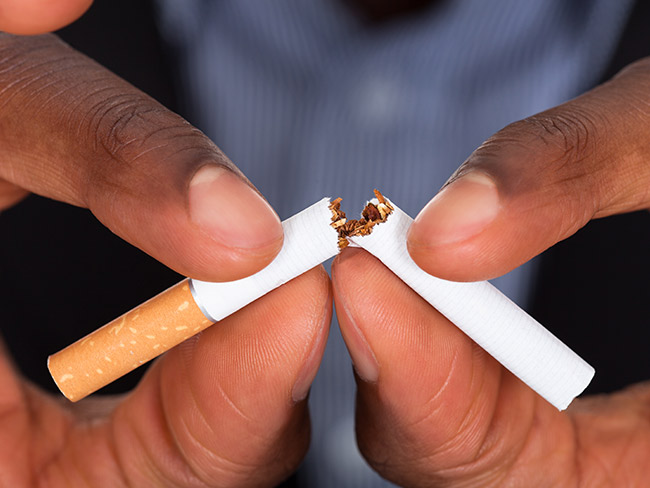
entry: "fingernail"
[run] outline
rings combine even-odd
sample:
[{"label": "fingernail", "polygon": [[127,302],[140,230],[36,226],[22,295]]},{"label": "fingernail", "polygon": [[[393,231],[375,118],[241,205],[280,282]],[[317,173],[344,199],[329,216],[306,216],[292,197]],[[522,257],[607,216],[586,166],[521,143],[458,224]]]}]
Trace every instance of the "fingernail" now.
[{"label": "fingernail", "polygon": [[484,173],[476,171],[467,174],[448,185],[435,196],[421,211],[410,228],[408,237],[410,245],[431,247],[463,241],[478,234],[488,226],[496,217],[500,208],[499,195],[494,181]]},{"label": "fingernail", "polygon": [[227,246],[243,249],[258,249],[267,247],[282,238],[282,227],[279,219],[269,204],[252,188],[232,172],[218,165],[206,165],[197,171],[190,183],[189,192],[189,211],[191,220],[213,239]]},{"label": "fingernail", "polygon": [[305,399],[309,392],[314,379],[318,371],[324,351],[329,331],[329,324],[331,317],[329,313],[325,313],[321,323],[317,338],[311,347],[309,354],[304,362],[295,382],[292,391],[292,400],[297,403]]}]

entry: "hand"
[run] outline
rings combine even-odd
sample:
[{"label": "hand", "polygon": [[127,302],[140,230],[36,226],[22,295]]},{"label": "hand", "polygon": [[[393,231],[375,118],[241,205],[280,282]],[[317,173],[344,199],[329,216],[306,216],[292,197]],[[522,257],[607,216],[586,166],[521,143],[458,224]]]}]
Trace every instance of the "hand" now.
[{"label": "hand", "polygon": [[90,6],[93,0],[0,0],[0,31],[16,34],[29,35],[46,33],[62,28],[80,17]]},{"label": "hand", "polygon": [[277,215],[234,165],[201,132],[136,89],[50,35],[26,38],[2,35],[0,39],[0,181],[0,201],[6,207],[28,191],[90,209],[112,231],[183,275],[214,281],[238,279],[258,271],[271,261],[282,246],[282,228]]},{"label": "hand", "polygon": [[[650,452],[650,424],[646,413],[650,405],[650,384],[637,385],[614,395],[578,400],[563,414],[557,411],[499,365],[372,257],[361,251],[348,251],[335,262],[333,269],[335,301],[341,327],[358,374],[357,433],[361,450],[378,472],[404,486],[643,486],[650,475],[646,460]],[[650,130],[650,61],[644,60],[629,67],[610,82],[566,104],[507,127],[488,140],[464,163],[445,188],[424,208],[410,229],[408,246],[413,259],[429,273],[451,280],[485,280],[503,274],[577,231],[592,218],[650,207]]]},{"label": "hand", "polygon": [[319,267],[279,288],[167,353],[150,368],[136,389],[130,394],[114,398],[89,398],[76,404],[45,394],[20,379],[0,349],[0,467],[5,486],[144,486],[208,487],[274,486],[294,472],[306,451],[309,441],[309,418],[305,399],[323,353],[330,319],[331,301],[327,273]]},{"label": "hand", "polygon": [[[132,394],[113,399],[97,398],[71,405],[62,398],[50,397],[18,377],[4,351],[0,351],[0,468],[6,486],[273,486],[296,468],[306,449],[310,430],[305,398],[323,352],[330,319],[331,302],[328,277],[321,267],[291,282],[170,352],[155,363]],[[0,35],[0,201],[4,209],[29,191],[89,208],[108,228],[183,274],[209,280],[227,280],[245,276],[265,267],[282,245],[282,227],[273,210],[225,156],[203,134],[153,100],[51,36],[24,38]]]}]

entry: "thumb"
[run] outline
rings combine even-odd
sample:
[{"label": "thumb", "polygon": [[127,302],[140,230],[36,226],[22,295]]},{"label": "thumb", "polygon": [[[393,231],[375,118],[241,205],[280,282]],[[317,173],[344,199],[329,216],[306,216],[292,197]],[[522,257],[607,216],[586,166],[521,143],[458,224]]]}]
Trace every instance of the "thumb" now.
[{"label": "thumb", "polygon": [[490,138],[470,156],[438,194],[421,211],[409,231],[408,246],[412,258],[426,271],[442,278],[459,281],[473,281],[493,278],[512,270],[559,241],[571,236],[591,219],[650,207],[650,167],[647,163],[650,153],[650,58],[629,66],[609,82],[569,102],[508,126]]},{"label": "thumb", "polygon": [[[117,410],[111,419],[109,438],[129,486],[151,486],[234,487],[275,486],[297,468],[308,447],[310,431],[306,397],[324,351],[331,317],[331,296],[328,276],[322,267],[318,267],[268,294],[167,354],[152,367],[138,387]],[[71,471],[87,475],[84,465]]]},{"label": "thumb", "polygon": [[50,32],[68,25],[81,16],[90,6],[93,0],[0,0],[0,30],[15,34],[29,35]]}]

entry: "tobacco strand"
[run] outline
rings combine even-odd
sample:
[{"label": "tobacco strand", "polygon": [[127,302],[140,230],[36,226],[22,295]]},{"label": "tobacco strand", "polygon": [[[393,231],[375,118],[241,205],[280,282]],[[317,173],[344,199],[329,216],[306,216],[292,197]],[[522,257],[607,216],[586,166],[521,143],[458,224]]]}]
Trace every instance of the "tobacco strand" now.
[{"label": "tobacco strand", "polygon": [[374,193],[378,203],[376,205],[370,201],[362,211],[360,219],[347,219],[345,213],[340,209],[342,199],[339,197],[332,201],[329,207],[332,213],[332,221],[331,226],[338,231],[338,245],[341,250],[348,246],[348,237],[370,235],[374,226],[385,221],[392,212],[393,208],[390,204],[376,188]]}]

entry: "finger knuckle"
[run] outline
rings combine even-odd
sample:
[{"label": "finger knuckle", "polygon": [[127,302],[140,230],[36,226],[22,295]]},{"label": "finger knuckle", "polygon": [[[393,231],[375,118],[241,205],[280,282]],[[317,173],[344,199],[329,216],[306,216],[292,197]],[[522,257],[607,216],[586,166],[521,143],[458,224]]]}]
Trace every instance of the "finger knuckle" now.
[{"label": "finger knuckle", "polygon": [[600,204],[600,185],[611,177],[611,151],[607,143],[613,123],[609,116],[596,105],[589,105],[582,103],[563,106],[527,118],[509,125],[484,143],[459,170],[458,175],[477,169],[485,172],[498,180],[500,193],[525,205],[529,202],[542,202],[546,206],[557,206],[564,209],[556,222],[559,234],[566,236],[572,234],[594,216]]},{"label": "finger knuckle", "polygon": [[599,153],[597,142],[603,127],[607,127],[610,123],[594,112],[576,108],[566,109],[538,114],[511,124],[494,135],[473,153],[461,169],[460,174],[475,169],[481,169],[497,177],[505,187],[504,191],[519,193],[551,184],[555,186],[574,183],[578,180],[590,177],[604,160]]},{"label": "finger knuckle", "polygon": [[579,112],[575,109],[551,114],[541,114],[535,115],[516,124],[513,128],[534,139],[537,143],[541,143],[546,164],[552,165],[554,170],[561,170],[571,166],[572,170],[577,168],[576,164],[592,156],[595,148],[594,142],[598,135],[598,124],[594,116],[584,111]]},{"label": "finger knuckle", "polygon": [[89,118],[86,128],[90,140],[94,141],[94,149],[103,150],[112,162],[116,162],[129,166],[139,155],[164,129],[160,122],[160,118],[166,118],[164,108],[152,106],[137,95],[116,91],[93,105],[88,112]]},{"label": "finger knuckle", "polygon": [[[181,153],[190,150],[198,151],[206,146],[205,137],[181,118],[136,91],[124,91],[114,87],[105,90],[97,89],[91,98],[97,99],[86,112],[84,119],[80,123],[86,132],[84,137],[88,142],[94,157],[87,158],[91,161],[89,179],[95,182],[101,182],[126,188],[145,183],[150,187],[154,185],[175,185],[183,180],[181,167],[172,168],[172,173],[180,177],[166,179],[152,178],[164,164],[184,162]],[[185,162],[194,162],[196,158],[188,157]]]},{"label": "finger knuckle", "polygon": [[89,138],[94,141],[95,151],[104,153],[103,163],[112,171],[121,168],[136,172],[147,169],[151,166],[173,162],[174,164],[193,163],[202,160],[216,161],[228,166],[232,164],[204,134],[179,116],[168,110],[140,92],[134,90],[126,91],[117,88],[111,90],[92,106],[88,113],[89,120],[83,121]]},{"label": "finger knuckle", "polygon": [[601,190],[602,182],[610,180],[611,158],[605,142],[608,138],[607,129],[612,123],[604,112],[581,107],[571,107],[548,116],[543,114],[532,117],[525,122],[531,126],[532,133],[542,144],[535,162],[538,167],[538,189],[552,197],[546,200],[561,203],[564,210],[557,223],[558,237],[571,235],[592,218],[601,205],[602,194]]}]

